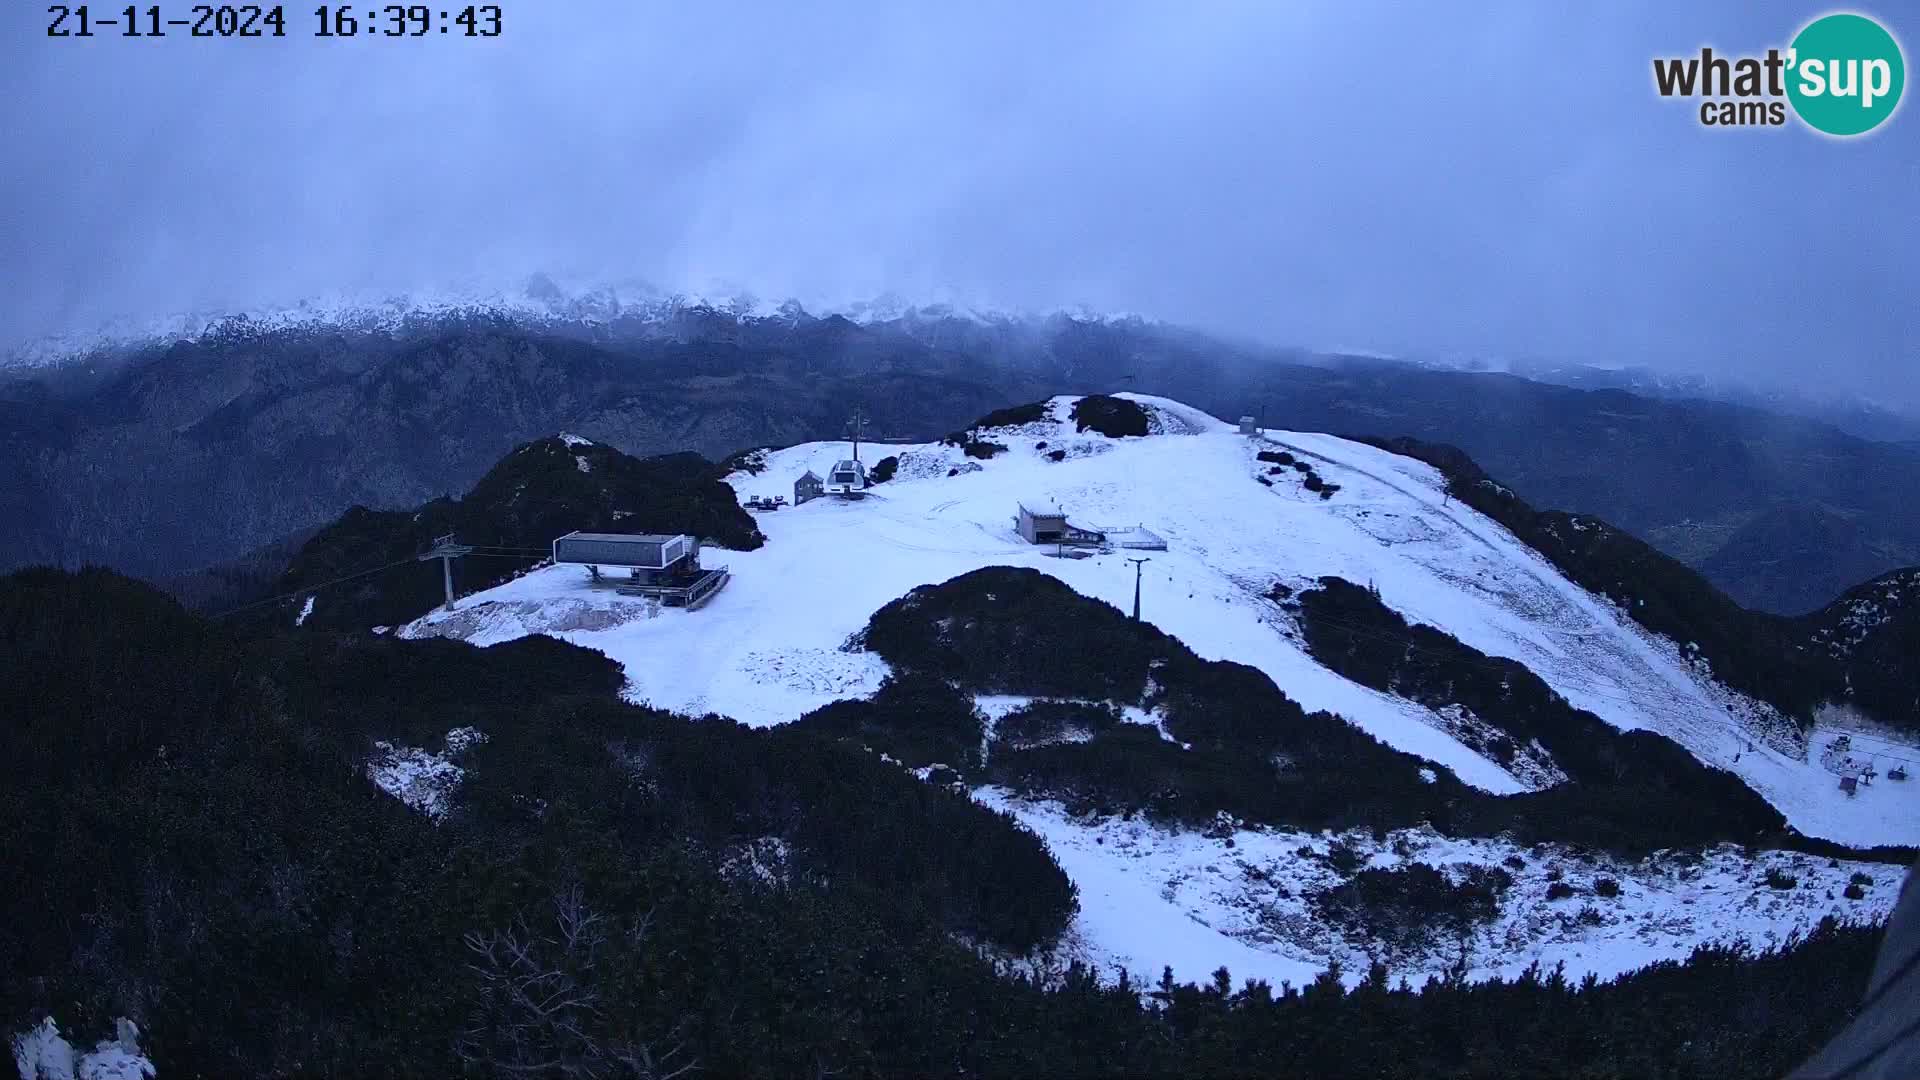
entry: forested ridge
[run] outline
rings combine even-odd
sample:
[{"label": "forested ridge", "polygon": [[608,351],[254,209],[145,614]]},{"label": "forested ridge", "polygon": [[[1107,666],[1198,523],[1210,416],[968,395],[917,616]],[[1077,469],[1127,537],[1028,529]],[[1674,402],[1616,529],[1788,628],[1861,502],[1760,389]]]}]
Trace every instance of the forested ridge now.
[{"label": "forested ridge", "polygon": [[[688,721],[618,702],[619,671],[599,655],[540,637],[489,648],[309,632],[254,639],[193,616],[151,589],[106,572],[26,571],[0,580],[0,643],[16,664],[0,689],[0,806],[17,846],[0,871],[0,1016],[17,1033],[52,1010],[77,1040],[97,1036],[118,1016],[136,1019],[160,1076],[428,1076],[517,1074],[539,1076],[760,1075],[1261,1076],[1296,1070],[1318,1075],[1764,1075],[1780,1071],[1843,1022],[1867,973],[1876,932],[1839,926],[1759,957],[1719,948],[1603,986],[1573,987],[1552,978],[1394,989],[1377,978],[1348,994],[1326,979],[1312,987],[1155,985],[1149,972],[1122,983],[1045,959],[1074,907],[1074,889],[1036,840],[1008,820],[812,725],[752,732],[719,718]],[[434,748],[460,726],[481,730],[450,813],[437,824],[374,787],[363,770],[375,738]],[[565,985],[576,1006],[536,1019],[510,987],[529,974]]]}]

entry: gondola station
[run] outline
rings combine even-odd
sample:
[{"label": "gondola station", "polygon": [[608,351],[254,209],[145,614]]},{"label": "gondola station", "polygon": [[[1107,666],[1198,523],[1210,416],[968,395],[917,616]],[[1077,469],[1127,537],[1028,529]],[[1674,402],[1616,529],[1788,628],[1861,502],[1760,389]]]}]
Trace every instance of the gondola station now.
[{"label": "gondola station", "polygon": [[[689,535],[590,533],[575,531],[558,538],[552,544],[553,563],[586,566],[591,585],[615,587],[620,594],[658,599],[665,606],[695,610],[711,599],[730,579],[727,567],[706,568],[701,565],[699,539]],[[609,572],[625,569],[624,577]]]}]

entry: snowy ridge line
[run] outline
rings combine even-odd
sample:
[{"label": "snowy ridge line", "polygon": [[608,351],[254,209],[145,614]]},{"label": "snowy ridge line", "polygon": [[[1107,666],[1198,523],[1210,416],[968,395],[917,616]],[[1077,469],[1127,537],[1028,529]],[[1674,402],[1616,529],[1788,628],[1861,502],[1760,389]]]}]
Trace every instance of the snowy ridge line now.
[{"label": "snowy ridge line", "polygon": [[[1407,604],[1396,594],[1390,603],[1406,617],[1445,629],[1470,647],[1498,656],[1520,647],[1518,659],[1575,705],[1586,708],[1619,728],[1647,728],[1672,738],[1709,765],[1731,770],[1788,814],[1789,821],[1804,833],[1864,844],[1907,843],[1912,831],[1885,800],[1871,814],[1876,821],[1874,839],[1847,835],[1826,816],[1843,805],[1813,789],[1831,778],[1808,771],[1807,742],[1777,710],[1720,685],[1703,664],[1670,639],[1648,632],[1616,604],[1565,579],[1546,558],[1470,508],[1420,496],[1349,460],[1337,466],[1346,475],[1366,476],[1426,504],[1426,510],[1481,545],[1504,553],[1506,580],[1479,589],[1496,593],[1522,587],[1534,594],[1526,620],[1579,650],[1573,654],[1533,634],[1504,629],[1491,638]],[[1444,494],[1444,480],[1435,469],[1390,452],[1325,436],[1293,434],[1292,439],[1351,452],[1353,458],[1377,461],[1385,470]],[[1814,802],[1826,805],[1817,817],[1809,814]],[[1598,688],[1610,684],[1628,698]],[[1847,818],[1865,813],[1849,808]]]},{"label": "snowy ridge line", "polygon": [[[1529,671],[1533,670],[1524,660],[1475,648],[1487,659],[1473,660],[1450,658],[1392,636],[1329,617],[1324,617],[1319,620],[1327,625],[1337,627],[1356,636],[1398,645],[1408,651],[1455,663],[1480,667],[1484,670],[1499,672],[1503,670],[1495,659],[1506,659]],[[1372,472],[1354,466],[1331,457],[1272,437],[1264,433],[1260,436],[1265,441],[1301,456],[1308,457],[1344,471],[1353,471],[1376,481],[1398,489],[1396,485]],[[1641,703],[1636,699],[1602,690],[1589,685],[1575,687],[1584,696],[1614,703],[1623,706],[1637,708]],[[1534,552],[1535,557],[1550,567],[1555,576],[1563,576],[1545,557]],[[1444,631],[1443,627],[1408,618],[1409,625],[1425,625]],[[1596,630],[1590,634],[1569,636],[1585,636],[1599,639],[1605,636],[1603,632]],[[1672,641],[1643,628],[1636,621],[1633,625],[1649,635]],[[1569,700],[1550,682],[1548,688],[1565,700]],[[1489,520],[1490,524],[1507,534],[1506,528]],[[1603,598],[1595,597],[1598,601],[1611,603]],[[1526,546],[1515,536],[1514,542]],[[1474,536],[1485,544],[1484,538]],[[1405,614],[1394,609],[1405,618]]]},{"label": "snowy ridge line", "polygon": [[[1409,653],[1446,661],[1449,666],[1467,666],[1505,675],[1508,670],[1497,661],[1504,660],[1530,672],[1525,663],[1517,659],[1484,654],[1478,659],[1452,657],[1407,641],[1401,637],[1384,633],[1330,616],[1317,616],[1314,622],[1336,628],[1352,636],[1394,645]],[[1581,691],[1589,696],[1630,706],[1638,703],[1628,698],[1587,688]],[[1547,689],[1562,701],[1572,704],[1549,683]],[[1284,612],[1287,606],[1263,596]],[[1430,624],[1408,621],[1410,626],[1421,625],[1438,630]]]},{"label": "snowy ridge line", "polygon": [[534,326],[602,326],[617,322],[662,323],[689,312],[725,317],[741,322],[841,318],[860,324],[960,319],[984,326],[1019,326],[1061,317],[1104,325],[1160,325],[1159,320],[1138,313],[1100,310],[1083,304],[1030,309],[931,298],[912,302],[891,294],[868,300],[763,300],[747,290],[668,290],[645,282],[575,279],[564,289],[542,273],[519,285],[481,284],[404,292],[373,290],[317,296],[292,302],[231,305],[140,319],[111,320],[88,329],[48,334],[10,343],[0,353],[0,370],[55,366],[100,352],[178,340],[195,341],[221,334],[248,336],[307,330],[397,331],[412,325],[459,318],[502,318]]}]

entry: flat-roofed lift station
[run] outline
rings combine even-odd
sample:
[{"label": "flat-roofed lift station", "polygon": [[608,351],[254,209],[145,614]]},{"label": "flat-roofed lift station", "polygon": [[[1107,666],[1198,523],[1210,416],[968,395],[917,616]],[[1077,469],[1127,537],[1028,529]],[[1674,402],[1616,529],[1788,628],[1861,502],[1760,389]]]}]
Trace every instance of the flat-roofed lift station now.
[{"label": "flat-roofed lift station", "polygon": [[553,543],[553,558],[556,563],[575,563],[663,570],[693,553],[693,539],[685,535],[589,533],[575,531],[558,538]]},{"label": "flat-roofed lift station", "polygon": [[[575,531],[553,541],[553,563],[584,565],[594,586],[612,586],[625,595],[653,598],[669,606],[695,609],[707,603],[731,578],[726,566],[702,567],[700,541],[689,535],[589,533]],[[603,576],[602,567],[626,568],[625,579]]]}]

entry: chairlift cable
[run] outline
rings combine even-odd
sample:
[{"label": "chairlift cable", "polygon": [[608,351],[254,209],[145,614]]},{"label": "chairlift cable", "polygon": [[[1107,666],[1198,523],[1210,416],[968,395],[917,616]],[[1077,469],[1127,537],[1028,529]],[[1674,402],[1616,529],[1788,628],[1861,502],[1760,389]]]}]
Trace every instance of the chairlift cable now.
[{"label": "chairlift cable", "polygon": [[367,569],[335,579],[259,600],[207,616],[210,619],[218,619],[253,608],[313,593],[326,588],[398,566],[416,561],[416,556],[409,556],[403,559]]}]

